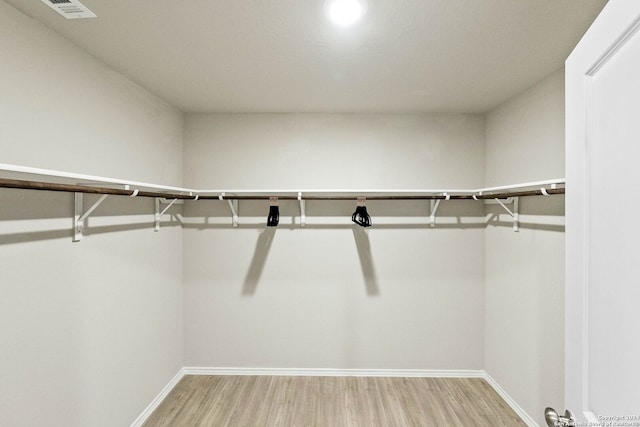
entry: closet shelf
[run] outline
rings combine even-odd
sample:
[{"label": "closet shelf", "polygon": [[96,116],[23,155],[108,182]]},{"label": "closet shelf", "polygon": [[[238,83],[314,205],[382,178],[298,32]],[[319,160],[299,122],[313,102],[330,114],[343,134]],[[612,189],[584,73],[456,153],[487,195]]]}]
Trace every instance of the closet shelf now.
[{"label": "closet shelf", "polygon": [[95,194],[99,194],[184,200],[269,200],[270,196],[283,200],[355,200],[359,197],[364,197],[368,200],[481,200],[512,197],[565,194],[565,182],[564,178],[477,189],[405,189],[401,190],[375,189],[314,189],[292,190],[273,189],[255,190],[202,190],[168,186],[89,175],[5,164],[0,164],[0,187],[9,188]]},{"label": "closet shelf", "polygon": [[[82,240],[85,219],[110,195],[155,198],[155,231],[159,231],[161,217],[178,201],[215,200],[226,201],[231,212],[233,228],[238,226],[238,203],[243,200],[268,200],[271,204],[276,200],[287,200],[298,201],[300,208],[300,224],[303,228],[306,223],[306,200],[358,200],[359,204],[367,200],[430,200],[429,225],[434,228],[436,214],[441,201],[452,200],[483,200],[487,203],[498,203],[512,217],[514,231],[518,231],[518,197],[529,196],[547,196],[565,193],[565,182],[563,178],[494,187],[475,189],[440,189],[374,190],[370,189],[298,190],[200,190],[160,185],[141,182],[5,164],[0,164],[0,188],[69,192],[75,194],[74,241]],[[83,194],[99,194],[103,195],[88,210],[84,210]],[[168,206],[161,210],[161,203]],[[507,208],[506,204],[512,204],[512,209]]]}]

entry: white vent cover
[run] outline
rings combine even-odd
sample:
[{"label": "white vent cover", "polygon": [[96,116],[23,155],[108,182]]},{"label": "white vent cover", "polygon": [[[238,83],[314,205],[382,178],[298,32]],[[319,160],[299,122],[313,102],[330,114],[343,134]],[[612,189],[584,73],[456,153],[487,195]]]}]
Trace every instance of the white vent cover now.
[{"label": "white vent cover", "polygon": [[41,0],[46,4],[67,19],[96,18],[96,15],[78,0]]}]

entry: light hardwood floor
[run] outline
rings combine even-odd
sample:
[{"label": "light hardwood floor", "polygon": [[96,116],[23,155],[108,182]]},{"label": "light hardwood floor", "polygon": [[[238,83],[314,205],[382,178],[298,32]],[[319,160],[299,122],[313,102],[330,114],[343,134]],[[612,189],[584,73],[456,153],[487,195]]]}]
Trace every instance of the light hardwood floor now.
[{"label": "light hardwood floor", "polygon": [[319,377],[249,376],[185,376],[145,423],[145,427],[168,426],[204,426],[317,427],[393,427],[416,426],[469,427],[477,426],[496,427],[526,426],[513,411],[483,379],[446,378]]}]

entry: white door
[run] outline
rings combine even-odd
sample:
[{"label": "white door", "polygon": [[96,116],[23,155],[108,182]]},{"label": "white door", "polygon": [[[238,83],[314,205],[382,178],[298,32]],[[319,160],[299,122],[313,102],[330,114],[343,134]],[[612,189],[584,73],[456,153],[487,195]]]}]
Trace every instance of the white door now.
[{"label": "white door", "polygon": [[591,421],[601,425],[640,425],[640,0],[611,0],[566,62],[566,161],[567,183],[566,206],[567,271],[566,294],[565,403],[579,421]]}]

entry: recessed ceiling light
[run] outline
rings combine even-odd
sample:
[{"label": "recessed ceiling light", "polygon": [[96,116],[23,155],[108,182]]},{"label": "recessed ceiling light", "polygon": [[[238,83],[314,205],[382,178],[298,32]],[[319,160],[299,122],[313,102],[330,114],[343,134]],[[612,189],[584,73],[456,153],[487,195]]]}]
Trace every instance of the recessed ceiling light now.
[{"label": "recessed ceiling light", "polygon": [[329,20],[336,25],[344,27],[352,25],[359,21],[367,10],[367,4],[366,0],[325,0],[324,7],[324,13]]}]

